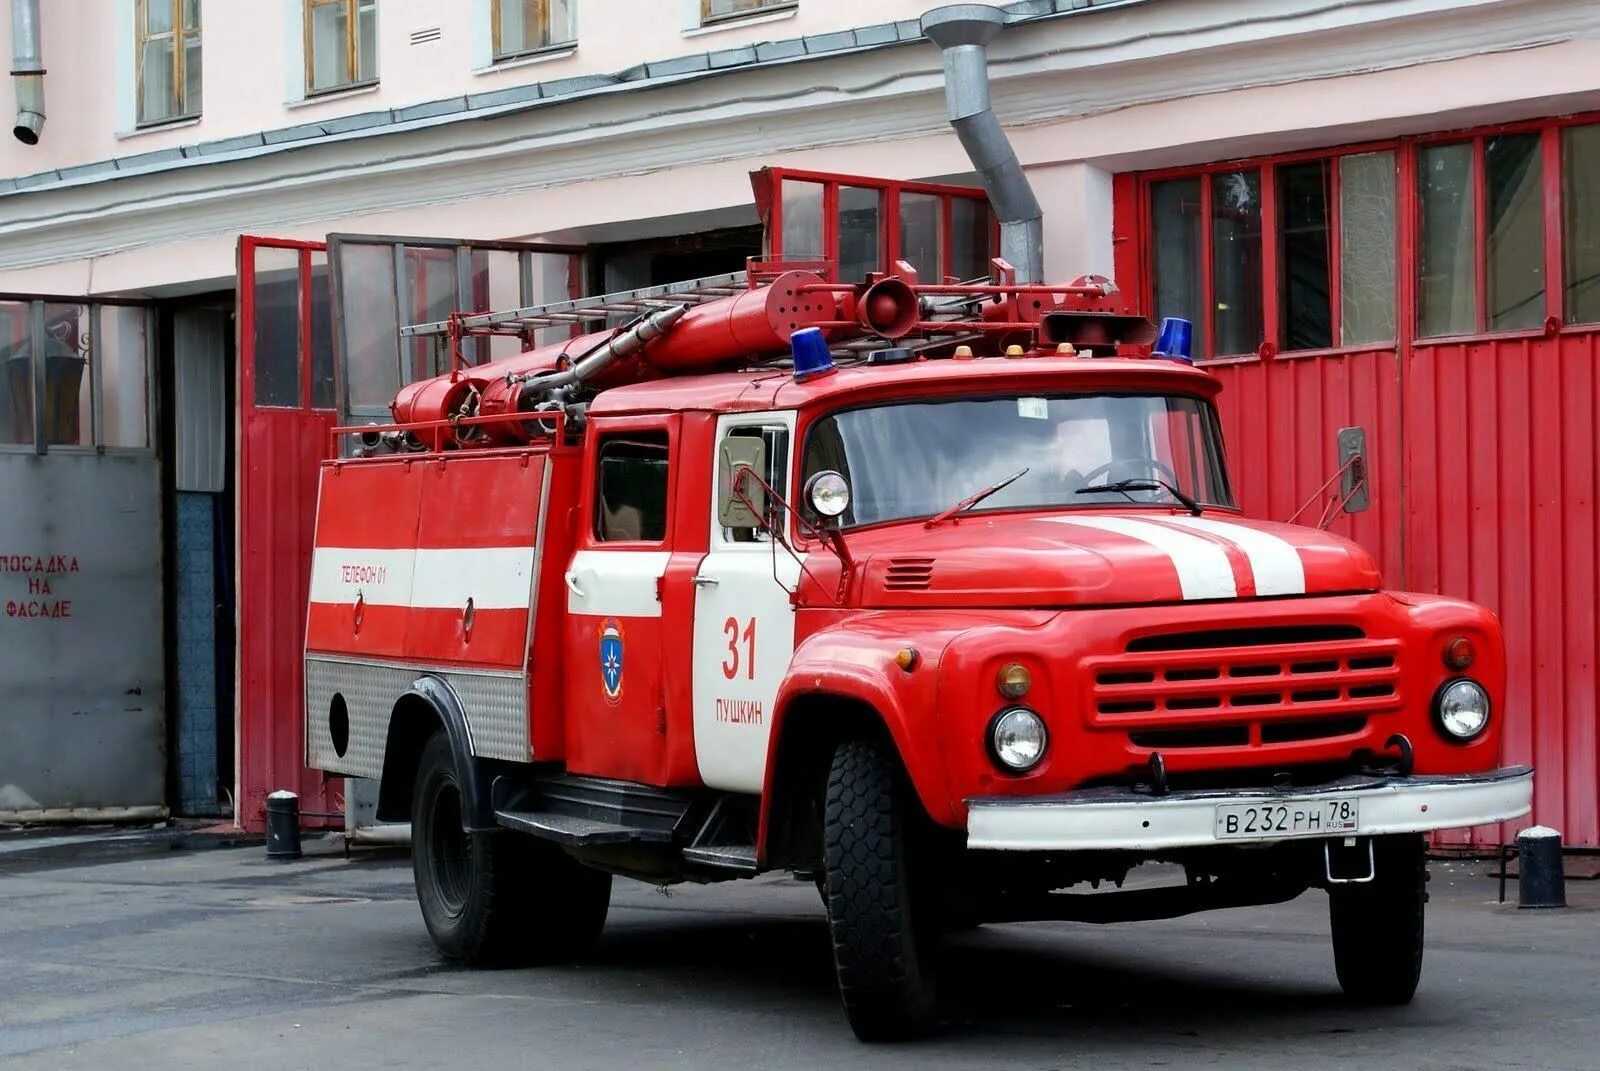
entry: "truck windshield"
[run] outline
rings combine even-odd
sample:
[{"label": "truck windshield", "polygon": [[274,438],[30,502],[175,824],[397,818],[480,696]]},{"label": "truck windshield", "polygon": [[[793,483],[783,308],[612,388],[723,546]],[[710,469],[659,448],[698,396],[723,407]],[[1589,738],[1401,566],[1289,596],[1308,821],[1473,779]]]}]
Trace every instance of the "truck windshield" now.
[{"label": "truck windshield", "polygon": [[[1026,467],[1027,472],[979,504],[972,512],[1011,509],[1069,509],[1113,505],[1170,508],[1178,504],[1162,481],[1206,505],[1232,507],[1215,411],[1208,402],[1191,396],[1156,394],[1058,394],[1050,395],[1008,395],[948,401],[901,402],[835,412],[812,425],[805,445],[804,476],[836,469],[851,485],[851,505],[840,521],[847,527],[935,515]],[[1135,486],[1122,490],[1091,490],[1125,481]]]}]

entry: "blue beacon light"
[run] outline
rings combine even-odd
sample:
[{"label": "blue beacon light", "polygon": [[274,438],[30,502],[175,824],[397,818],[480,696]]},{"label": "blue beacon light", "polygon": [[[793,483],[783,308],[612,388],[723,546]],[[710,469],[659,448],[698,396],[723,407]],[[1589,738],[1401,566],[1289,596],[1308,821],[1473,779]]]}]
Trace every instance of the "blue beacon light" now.
[{"label": "blue beacon light", "polygon": [[1158,336],[1152,350],[1152,356],[1193,364],[1192,349],[1192,323],[1186,319],[1174,317],[1166,317],[1161,321]]},{"label": "blue beacon light", "polygon": [[831,374],[837,370],[826,340],[821,329],[812,327],[794,331],[790,338],[793,361],[793,377],[796,382],[802,382]]}]

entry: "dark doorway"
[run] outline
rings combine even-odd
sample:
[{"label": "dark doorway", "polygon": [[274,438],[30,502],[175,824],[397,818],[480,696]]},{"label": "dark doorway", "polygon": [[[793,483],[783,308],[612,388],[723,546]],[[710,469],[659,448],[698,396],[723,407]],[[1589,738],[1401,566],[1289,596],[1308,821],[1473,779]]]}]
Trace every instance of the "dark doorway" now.
[{"label": "dark doorway", "polygon": [[168,703],[168,797],[174,813],[201,818],[230,814],[234,769],[234,651],[235,633],[234,523],[235,511],[234,462],[236,356],[233,291],[223,291],[165,303],[160,308],[157,354],[163,401],[160,426],[164,494],[164,538],[168,679],[173,682]]},{"label": "dark doorway", "polygon": [[747,258],[762,255],[763,229],[758,225],[708,230],[689,234],[652,239],[602,244],[592,247],[590,293],[608,293],[745,270]]}]

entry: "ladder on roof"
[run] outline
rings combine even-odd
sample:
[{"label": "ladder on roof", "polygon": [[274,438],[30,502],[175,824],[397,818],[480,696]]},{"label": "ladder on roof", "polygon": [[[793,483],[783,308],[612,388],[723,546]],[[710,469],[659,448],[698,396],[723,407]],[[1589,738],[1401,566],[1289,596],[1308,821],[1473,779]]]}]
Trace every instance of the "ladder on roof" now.
[{"label": "ladder on roof", "polygon": [[444,337],[452,332],[452,322],[462,332],[516,334],[541,328],[599,323],[615,316],[631,316],[641,311],[662,305],[701,304],[751,290],[749,271],[741,271],[589,297],[477,314],[462,314],[453,319],[400,327],[401,338]]}]

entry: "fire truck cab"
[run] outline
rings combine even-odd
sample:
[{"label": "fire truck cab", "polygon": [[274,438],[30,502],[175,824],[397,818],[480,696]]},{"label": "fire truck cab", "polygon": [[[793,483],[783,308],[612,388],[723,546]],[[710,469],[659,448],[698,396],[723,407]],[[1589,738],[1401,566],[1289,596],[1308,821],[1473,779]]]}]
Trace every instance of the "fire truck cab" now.
[{"label": "fire truck cab", "polygon": [[[636,302],[632,321],[403,388],[390,426],[344,429],[360,446],[323,466],[306,645],[306,750],[312,768],[380,781],[379,817],[412,822],[416,886],[426,926],[446,957],[473,963],[577,956],[603,929],[613,874],[659,883],[724,881],[782,869],[816,881],[826,907],[845,1012],[862,1039],[906,1037],[933,1022],[940,934],[989,921],[1146,919],[1281,901],[1326,889],[1339,983],[1358,1001],[1407,1002],[1418,983],[1423,943],[1425,832],[1519,817],[1530,809],[1531,770],[1498,767],[1505,669],[1499,625],[1487,610],[1455,599],[1384,591],[1370,554],[1330,532],[1243,516],[1233,500],[1214,403],[1219,381],[1190,364],[1145,321],[1113,312],[1105,280],[1022,287],[999,260],[988,286],[920,286],[909,269],[854,285],[758,262],[732,290],[676,290]],[[1183,867],[1183,884],[1123,891],[1129,870],[1151,860]]]}]

